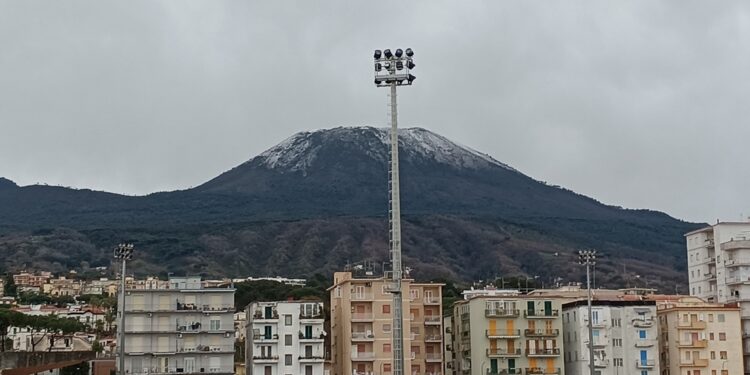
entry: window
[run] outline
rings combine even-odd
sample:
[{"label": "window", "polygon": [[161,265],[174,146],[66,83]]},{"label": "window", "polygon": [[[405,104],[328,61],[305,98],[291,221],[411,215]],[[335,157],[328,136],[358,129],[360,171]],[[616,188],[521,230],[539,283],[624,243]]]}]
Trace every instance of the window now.
[{"label": "window", "polygon": [[714,316],[713,314],[709,314],[708,316],[708,320],[709,322],[713,322],[714,320]]},{"label": "window", "polygon": [[390,353],[391,351],[391,344],[383,344],[383,352],[386,353]]},{"label": "window", "polygon": [[725,351],[720,351],[720,359],[727,359],[727,352]]},{"label": "window", "polygon": [[410,289],[410,296],[412,300],[415,300],[419,298],[419,290],[417,289]]},{"label": "window", "polygon": [[285,322],[285,326],[291,326],[292,324],[292,315],[286,315],[284,316]]},{"label": "window", "polygon": [[313,375],[313,367],[310,365],[306,365],[305,368],[305,375]]},{"label": "window", "polygon": [[613,340],[613,346],[618,347],[622,347],[622,339],[616,338],[614,339]]},{"label": "window", "polygon": [[623,367],[623,359],[621,358],[614,358],[613,361],[614,366],[617,367]]},{"label": "window", "polygon": [[383,371],[385,372],[389,372],[393,371],[391,369],[391,365],[390,363],[386,363],[384,364],[383,365]]},{"label": "window", "polygon": [[719,341],[726,341],[726,334],[724,332],[720,332],[719,335]]},{"label": "window", "polygon": [[722,323],[725,322],[725,315],[723,314],[718,314],[717,316],[718,322]]},{"label": "window", "polygon": [[646,370],[641,370],[641,375],[648,375],[648,371]]},{"label": "window", "polygon": [[218,330],[220,329],[220,325],[221,321],[218,319],[211,319],[210,322],[210,330],[214,330],[212,331]]},{"label": "window", "polygon": [[715,360],[716,358],[715,351],[711,351],[710,354],[710,358],[711,360]]},{"label": "window", "polygon": [[390,312],[390,305],[386,304],[385,303],[382,307],[382,313],[387,314],[391,313]]},{"label": "window", "polygon": [[639,330],[639,338],[642,339],[646,339],[646,330]]},{"label": "window", "polygon": [[709,334],[709,338],[712,342],[715,338],[714,337],[714,333],[712,332],[710,332]]},{"label": "window", "polygon": [[386,333],[390,333],[391,331],[391,324],[383,324],[383,332]]},{"label": "window", "polygon": [[285,346],[292,346],[293,344],[293,336],[290,334],[286,334],[285,337]]},{"label": "window", "polygon": [[271,366],[265,366],[264,369],[264,375],[272,375],[272,370]]},{"label": "window", "polygon": [[287,366],[291,366],[292,364],[292,356],[291,354],[287,354],[286,356],[285,354],[285,365]]}]

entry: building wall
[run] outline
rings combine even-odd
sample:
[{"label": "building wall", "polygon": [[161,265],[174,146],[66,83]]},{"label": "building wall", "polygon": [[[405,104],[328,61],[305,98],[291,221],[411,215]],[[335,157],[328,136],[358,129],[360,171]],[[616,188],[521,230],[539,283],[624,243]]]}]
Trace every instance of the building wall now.
[{"label": "building wall", "polygon": [[742,343],[741,338],[739,309],[708,304],[693,301],[692,305],[676,303],[660,305],[658,310],[659,324],[659,345],[662,370],[663,375],[686,375],[690,370],[692,374],[709,374],[726,375],[743,373]]},{"label": "building wall", "polygon": [[233,373],[234,342],[233,305],[234,289],[200,289],[200,278],[190,278],[187,283],[183,278],[175,278],[169,281],[168,289],[142,289],[126,291],[125,316],[125,369],[132,374],[138,374],[157,371],[226,374]]},{"label": "building wall", "polygon": [[324,330],[323,304],[319,302],[293,301],[295,302],[257,302],[250,305],[246,308],[247,321],[246,344],[246,372],[252,375],[263,375],[267,373],[274,375],[297,374],[323,375],[325,355],[324,339],[327,334]]},{"label": "building wall", "polygon": [[456,357],[454,364],[457,372],[476,375],[497,374],[564,374],[562,329],[561,300],[550,297],[509,296],[504,297],[477,297],[456,303],[454,307],[454,323],[453,346]]},{"label": "building wall", "polygon": [[[387,281],[381,278],[365,279],[353,279],[350,272],[337,272],[334,276],[334,286],[330,288],[331,300],[331,331],[332,374],[337,375],[362,374],[387,374],[392,372],[392,314],[393,305],[392,294],[386,291]],[[439,374],[443,373],[442,308],[442,284],[424,284],[414,283],[410,280],[404,280],[402,284],[404,370],[405,373],[429,374]]]},{"label": "building wall", "polygon": [[[657,338],[656,305],[652,302],[643,302],[627,303],[615,301],[595,301],[592,307],[594,343],[594,358],[595,370],[602,375],[637,374],[659,374]],[[588,308],[585,300],[566,304],[563,310],[564,342],[564,359],[566,372],[570,374],[585,374],[589,372],[590,360],[588,341]]]}]

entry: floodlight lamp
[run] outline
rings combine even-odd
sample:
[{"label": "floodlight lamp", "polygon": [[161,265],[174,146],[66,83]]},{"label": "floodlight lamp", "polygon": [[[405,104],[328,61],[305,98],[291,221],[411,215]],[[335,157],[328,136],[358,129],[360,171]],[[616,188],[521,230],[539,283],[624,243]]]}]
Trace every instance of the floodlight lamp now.
[{"label": "floodlight lamp", "polygon": [[408,69],[413,69],[415,67],[415,63],[414,65],[413,61],[409,60],[408,62],[407,60],[407,65],[406,65]]},{"label": "floodlight lamp", "polygon": [[374,83],[377,85],[381,84],[382,81],[378,79],[376,79],[375,78]]},{"label": "floodlight lamp", "polygon": [[390,49],[386,49],[383,53],[384,53],[385,57],[389,59],[393,57],[393,55]]},{"label": "floodlight lamp", "polygon": [[410,83],[416,79],[417,78],[413,75],[409,74],[408,77],[408,79],[409,83]]},{"label": "floodlight lamp", "polygon": [[383,67],[381,63],[376,63],[375,66],[375,71],[379,71],[382,70]]},{"label": "floodlight lamp", "polygon": [[376,49],[374,52],[374,59],[380,59],[382,54],[381,50]]},{"label": "floodlight lamp", "polygon": [[403,50],[399,48],[395,52],[395,56],[399,58],[403,55]]},{"label": "floodlight lamp", "polygon": [[396,64],[396,69],[399,70],[403,70],[404,66],[402,61],[397,61]]},{"label": "floodlight lamp", "polygon": [[383,66],[384,66],[385,69],[390,69],[391,67],[391,63],[389,62],[385,62]]},{"label": "floodlight lamp", "polygon": [[408,57],[412,57],[414,54],[413,50],[411,48],[407,48],[405,51],[406,56]]}]

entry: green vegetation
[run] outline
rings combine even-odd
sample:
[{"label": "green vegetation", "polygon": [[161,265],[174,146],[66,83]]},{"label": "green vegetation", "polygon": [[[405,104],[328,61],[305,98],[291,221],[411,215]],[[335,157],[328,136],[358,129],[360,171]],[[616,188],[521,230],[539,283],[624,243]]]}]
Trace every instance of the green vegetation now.
[{"label": "green vegetation", "polygon": [[322,274],[316,274],[312,279],[308,280],[307,285],[303,286],[297,286],[289,285],[273,281],[254,281],[239,283],[235,284],[236,291],[235,296],[235,306],[238,311],[244,310],[246,306],[252,302],[294,300],[315,300],[326,301],[328,294],[326,290],[328,281]]},{"label": "green vegetation", "polygon": [[6,351],[5,343],[8,327],[17,327],[28,328],[34,332],[46,332],[37,340],[32,340],[32,352],[35,348],[48,334],[70,334],[86,330],[86,326],[74,319],[68,318],[62,318],[52,315],[33,316],[6,309],[0,309],[0,346],[0,351]]},{"label": "green vegetation", "polygon": [[5,278],[4,285],[4,296],[10,296],[15,297],[17,292],[17,288],[14,281],[13,277],[11,273],[7,273]]},{"label": "green vegetation", "polygon": [[33,292],[23,292],[17,295],[17,302],[20,304],[31,304],[35,305],[44,304],[54,305],[58,307],[65,307],[69,304],[75,304],[75,299],[71,296],[51,296],[46,294]]}]

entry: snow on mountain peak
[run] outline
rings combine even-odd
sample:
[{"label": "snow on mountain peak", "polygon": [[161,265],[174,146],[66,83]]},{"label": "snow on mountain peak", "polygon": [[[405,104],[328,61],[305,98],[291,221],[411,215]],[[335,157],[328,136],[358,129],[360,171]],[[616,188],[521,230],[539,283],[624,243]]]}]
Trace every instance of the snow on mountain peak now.
[{"label": "snow on mountain peak", "polygon": [[[259,162],[267,168],[276,169],[285,169],[293,171],[304,171],[314,162],[320,149],[330,142],[353,142],[362,144],[363,152],[373,158],[384,161],[388,160],[390,137],[390,128],[366,127],[341,127],[310,132],[299,132],[288,138],[254,158],[249,162]],[[440,135],[422,128],[401,128],[399,132],[399,143],[402,157],[419,157],[433,160],[439,163],[461,168],[477,169],[492,166],[496,166],[513,171],[517,171],[509,166],[496,160],[488,155],[456,143]]]}]

